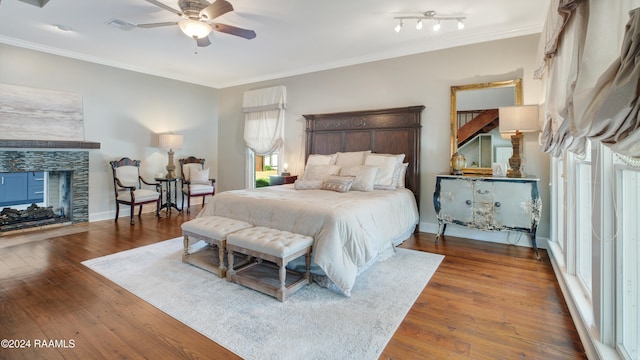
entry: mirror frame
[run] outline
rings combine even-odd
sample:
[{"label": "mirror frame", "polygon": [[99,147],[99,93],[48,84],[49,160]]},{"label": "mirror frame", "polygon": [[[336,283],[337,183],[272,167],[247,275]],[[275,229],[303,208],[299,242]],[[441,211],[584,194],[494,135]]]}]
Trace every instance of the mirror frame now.
[{"label": "mirror frame", "polygon": [[[493,82],[452,86],[451,87],[450,130],[451,135],[450,139],[451,153],[451,157],[457,150],[457,101],[456,96],[459,91],[472,90],[477,90],[491,88],[514,87],[515,91],[515,105],[523,105],[522,79],[512,79],[514,80],[509,80]],[[463,168],[462,170],[464,175],[492,175],[492,168]]]}]

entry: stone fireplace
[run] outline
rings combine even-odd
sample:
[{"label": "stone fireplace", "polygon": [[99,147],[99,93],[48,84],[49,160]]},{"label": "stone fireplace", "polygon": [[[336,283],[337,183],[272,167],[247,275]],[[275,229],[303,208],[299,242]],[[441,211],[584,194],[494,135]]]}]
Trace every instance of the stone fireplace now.
[{"label": "stone fireplace", "polygon": [[[57,215],[63,215],[65,222],[71,223],[88,222],[88,205],[89,189],[88,184],[89,162],[89,152],[85,150],[80,151],[36,150],[7,151],[0,149],[0,173],[35,172],[48,172],[47,203],[53,205]],[[29,226],[43,226],[47,223],[35,224]]]}]

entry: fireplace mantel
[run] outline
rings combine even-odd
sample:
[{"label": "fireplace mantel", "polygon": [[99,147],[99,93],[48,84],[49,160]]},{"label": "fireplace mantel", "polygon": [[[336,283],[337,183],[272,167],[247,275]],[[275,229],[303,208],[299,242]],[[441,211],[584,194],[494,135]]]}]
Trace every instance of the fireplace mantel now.
[{"label": "fireplace mantel", "polygon": [[76,141],[43,140],[16,140],[0,139],[0,148],[38,148],[61,149],[100,149],[100,143],[96,142]]}]

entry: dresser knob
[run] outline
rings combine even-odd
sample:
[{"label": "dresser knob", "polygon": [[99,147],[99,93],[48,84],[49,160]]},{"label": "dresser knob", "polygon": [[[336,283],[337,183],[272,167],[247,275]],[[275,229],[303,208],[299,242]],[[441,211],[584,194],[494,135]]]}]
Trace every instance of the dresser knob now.
[{"label": "dresser knob", "polygon": [[472,203],[472,201],[470,200],[466,200],[465,204],[466,202],[466,205],[469,205],[469,207]]},{"label": "dresser knob", "polygon": [[499,202],[495,202],[494,205],[496,207],[500,207],[501,205],[501,203]]}]

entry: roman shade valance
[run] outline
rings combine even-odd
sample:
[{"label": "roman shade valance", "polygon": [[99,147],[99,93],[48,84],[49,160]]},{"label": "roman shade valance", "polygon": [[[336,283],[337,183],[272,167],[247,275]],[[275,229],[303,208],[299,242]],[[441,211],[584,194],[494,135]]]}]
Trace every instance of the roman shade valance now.
[{"label": "roman shade valance", "polygon": [[[640,121],[638,117],[638,103],[640,71],[637,64],[640,56],[640,9],[630,11],[633,1],[627,0],[608,2],[593,0],[584,0],[571,4],[561,0],[552,0],[552,10],[564,16],[551,16],[546,20],[557,25],[545,26],[545,30],[554,33],[542,35],[540,57],[545,62],[538,74],[546,77],[544,124],[541,139],[542,150],[558,157],[565,149],[580,154],[584,153],[587,139],[600,141],[620,154],[631,156],[640,156]],[[624,28],[612,29],[610,24],[627,23]],[[564,24],[558,33],[558,20]],[[555,33],[559,34],[557,39],[552,40]]]},{"label": "roman shade valance", "polygon": [[244,139],[250,149],[258,155],[264,155],[272,153],[279,149],[282,145],[284,141],[284,123],[286,104],[286,86],[277,86],[263,89],[248,91],[244,93],[243,106],[243,111],[245,114],[245,120]]}]

